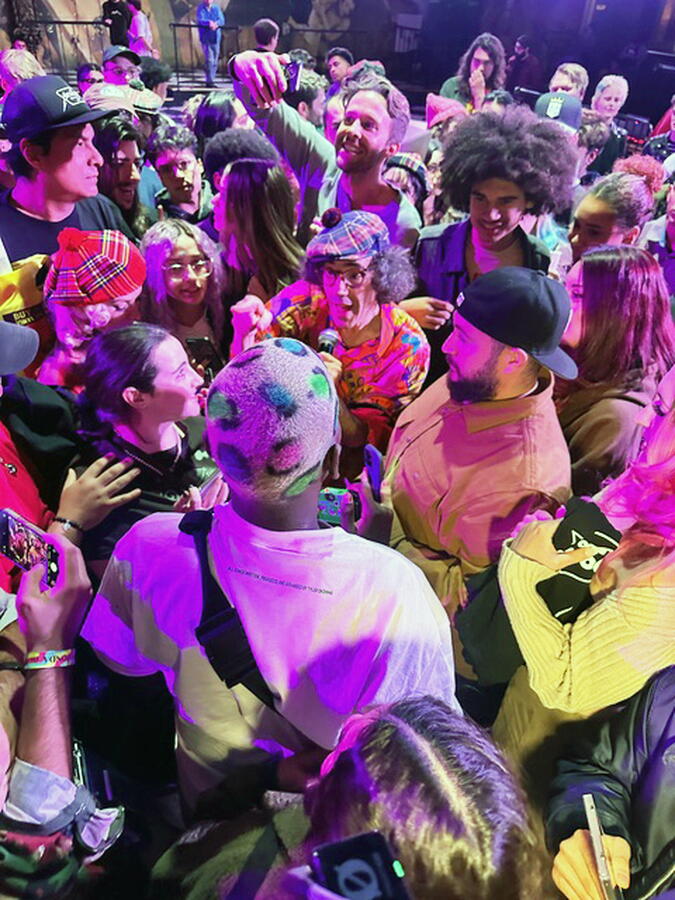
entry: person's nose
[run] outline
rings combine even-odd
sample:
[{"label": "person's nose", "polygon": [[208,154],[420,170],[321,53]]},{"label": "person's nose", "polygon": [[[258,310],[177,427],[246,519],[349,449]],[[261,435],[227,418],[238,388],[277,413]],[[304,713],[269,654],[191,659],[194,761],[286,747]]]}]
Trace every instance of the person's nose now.
[{"label": "person's nose", "polygon": [[498,221],[500,218],[500,211],[498,207],[494,206],[488,209],[486,217],[489,221]]},{"label": "person's nose", "polygon": [[446,339],[443,343],[441,349],[443,354],[447,356],[454,356],[454,345],[453,334],[451,333]]},{"label": "person's nose", "polygon": [[136,183],[140,182],[141,178],[140,164],[138,162],[134,162],[131,167],[130,178],[129,177],[130,182]]},{"label": "person's nose", "polygon": [[97,149],[92,143],[90,146],[89,164],[98,168],[102,167],[104,161],[103,158]]}]

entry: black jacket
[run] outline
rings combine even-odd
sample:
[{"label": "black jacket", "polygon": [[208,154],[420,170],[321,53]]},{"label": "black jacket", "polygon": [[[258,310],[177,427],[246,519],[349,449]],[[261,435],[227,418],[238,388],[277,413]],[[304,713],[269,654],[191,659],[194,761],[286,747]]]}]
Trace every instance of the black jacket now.
[{"label": "black jacket", "polygon": [[613,716],[604,722],[589,720],[585,738],[575,744],[574,753],[558,761],[558,773],[552,783],[547,822],[548,844],[554,849],[576,830],[587,828],[582,799],[582,793],[593,793],[600,820],[607,834],[621,836],[631,844],[631,887],[625,896],[633,899],[651,897],[675,886],[675,665],[657,674]]},{"label": "black jacket", "polygon": [[[418,281],[416,296],[428,296],[447,301],[456,306],[456,299],[469,283],[469,276],[466,269],[465,252],[470,235],[470,221],[467,219],[456,224],[428,226],[422,229],[414,253],[414,258]],[[424,331],[431,346],[431,362],[425,385],[426,387],[447,371],[447,365],[441,347],[453,327],[449,323],[434,331]],[[523,255],[523,267],[547,272],[550,260],[548,250],[544,244],[518,227]]]}]

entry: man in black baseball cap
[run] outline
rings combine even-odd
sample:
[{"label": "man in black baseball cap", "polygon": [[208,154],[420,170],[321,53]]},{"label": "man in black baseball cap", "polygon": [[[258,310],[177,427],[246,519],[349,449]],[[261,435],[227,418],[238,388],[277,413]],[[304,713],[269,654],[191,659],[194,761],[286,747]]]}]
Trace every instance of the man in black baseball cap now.
[{"label": "man in black baseball cap", "polygon": [[442,347],[450,369],[401,413],[390,440],[386,474],[395,513],[391,545],[422,568],[451,616],[466,599],[464,579],[497,561],[502,543],[525,516],[538,509],[553,511],[570,493],[570,459],[553,403],[553,372],[568,379],[576,377],[576,366],[559,345],[570,315],[570,301],[563,286],[537,271],[518,267],[501,267],[474,280],[460,295],[452,332]]},{"label": "man in black baseball cap", "polygon": [[106,111],[90,109],[79,93],[58,76],[48,75],[29,79],[16,86],[7,96],[2,111],[2,123],[11,146],[6,155],[16,179],[14,187],[0,197],[0,237],[12,262],[37,254],[55,253],[59,231],[66,227],[94,230],[117,229],[134,239],[114,204],[106,198],[98,195],[98,173],[103,160],[93,144],[93,122],[106,115]]},{"label": "man in black baseball cap", "polygon": [[105,50],[103,54],[103,69],[104,79],[107,83],[126,86],[133,80],[140,77],[140,67],[141,57],[127,47],[120,45],[113,45]]}]

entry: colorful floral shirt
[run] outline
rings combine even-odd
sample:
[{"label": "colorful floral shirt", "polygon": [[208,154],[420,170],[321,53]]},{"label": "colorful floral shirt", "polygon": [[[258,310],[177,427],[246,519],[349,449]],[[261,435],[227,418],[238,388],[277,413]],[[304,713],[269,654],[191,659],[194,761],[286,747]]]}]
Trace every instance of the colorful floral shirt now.
[{"label": "colorful floral shirt", "polygon": [[[351,411],[369,423],[369,442],[384,449],[395,421],[401,411],[420,391],[429,367],[430,348],[423,331],[411,316],[394,304],[381,304],[381,335],[356,347],[348,348],[338,341],[332,353],[343,365],[343,377],[337,386],[339,396]],[[270,308],[275,317],[267,335],[295,337],[317,350],[319,334],[330,325],[327,300],[321,288],[306,281],[298,281],[284,289],[270,301]]]}]

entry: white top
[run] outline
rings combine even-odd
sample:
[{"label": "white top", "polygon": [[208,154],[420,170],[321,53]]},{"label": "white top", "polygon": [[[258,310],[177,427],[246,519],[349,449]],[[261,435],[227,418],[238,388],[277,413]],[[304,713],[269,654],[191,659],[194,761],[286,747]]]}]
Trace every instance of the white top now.
[{"label": "white top", "polygon": [[454,664],[448,618],[420,570],[394,551],[336,528],[291,532],[273,532],[253,526],[227,506],[217,507],[210,542],[215,574],[238,611],[262,675],[278,699],[276,705],[285,718],[275,715],[241,686],[229,691],[217,677],[195,637],[202,606],[199,566],[192,538],[179,532],[180,514],[158,513],[138,523],[118,542],[82,632],[109,667],[124,674],[140,676],[162,671],[176,704],[179,772],[187,803],[220,780],[233,765],[259,758],[259,749],[295,751],[303,747],[303,737],[289,723],[322,747],[333,748],[345,718],[369,706],[427,693],[443,699],[459,711],[454,695]]},{"label": "white top", "polygon": [[133,16],[131,24],[128,31],[129,45],[129,49],[141,56],[150,55],[153,49],[153,38],[151,28],[148,17],[145,13],[138,11]]}]

